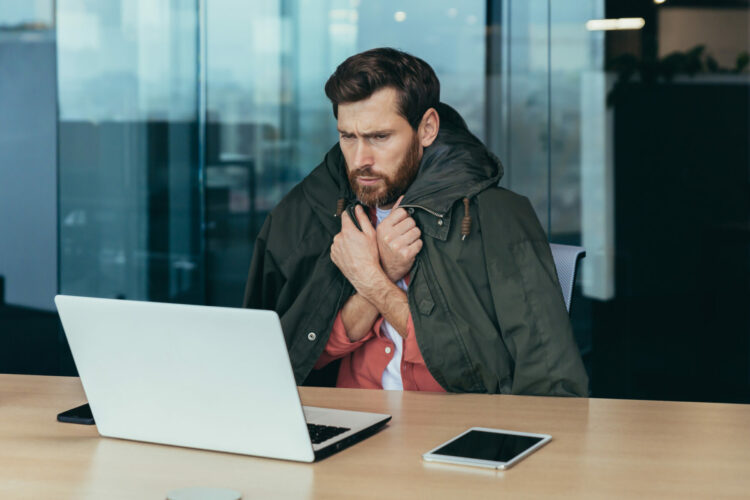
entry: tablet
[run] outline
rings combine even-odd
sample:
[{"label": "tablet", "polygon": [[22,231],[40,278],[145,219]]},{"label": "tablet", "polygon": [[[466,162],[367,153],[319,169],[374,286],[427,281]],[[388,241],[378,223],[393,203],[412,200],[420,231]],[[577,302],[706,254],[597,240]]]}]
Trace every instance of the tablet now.
[{"label": "tablet", "polygon": [[463,465],[470,465],[498,469],[507,469],[544,445],[551,440],[551,436],[546,434],[538,434],[506,430],[477,427],[472,427],[456,437],[442,444],[422,456],[424,460],[434,462],[442,462]]}]

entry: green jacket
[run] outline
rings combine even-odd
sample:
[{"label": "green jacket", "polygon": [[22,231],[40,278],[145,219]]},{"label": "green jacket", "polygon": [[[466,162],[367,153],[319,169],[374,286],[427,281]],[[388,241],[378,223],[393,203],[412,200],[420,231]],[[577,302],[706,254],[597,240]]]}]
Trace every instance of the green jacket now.
[{"label": "green jacket", "polygon": [[[528,200],[497,185],[502,173],[502,165],[467,128],[463,120],[451,107],[441,104],[438,109],[442,125],[437,139],[424,153],[417,176],[406,192],[401,206],[408,209],[421,229],[424,245],[411,271],[408,299],[417,341],[427,368],[438,383],[448,391],[587,396],[588,380],[573,336],[546,236]],[[336,216],[337,200],[343,197],[349,205],[356,202],[347,179],[344,159],[337,143],[327,154],[322,163],[286,196],[268,216],[256,242],[245,294],[244,307],[275,310],[279,314],[297,383],[303,383],[326,346],[336,315],[355,290],[330,259],[330,244],[340,229],[340,219]],[[471,225],[468,237],[462,238],[461,227],[465,212],[463,199],[468,197]]]}]

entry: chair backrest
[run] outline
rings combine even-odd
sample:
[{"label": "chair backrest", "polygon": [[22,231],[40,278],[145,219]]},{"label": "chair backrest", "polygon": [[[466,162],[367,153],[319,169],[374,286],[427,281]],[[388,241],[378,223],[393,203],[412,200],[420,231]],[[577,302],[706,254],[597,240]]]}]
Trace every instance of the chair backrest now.
[{"label": "chair backrest", "polygon": [[578,263],[581,258],[585,257],[585,250],[583,247],[550,243],[550,247],[555,264],[559,281],[567,310],[570,311],[570,307],[573,288],[575,281],[576,272]]}]

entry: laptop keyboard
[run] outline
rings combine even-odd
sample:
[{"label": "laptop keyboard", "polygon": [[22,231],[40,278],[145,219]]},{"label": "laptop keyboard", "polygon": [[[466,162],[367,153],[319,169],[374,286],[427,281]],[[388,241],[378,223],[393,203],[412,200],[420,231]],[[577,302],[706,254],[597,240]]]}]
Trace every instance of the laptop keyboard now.
[{"label": "laptop keyboard", "polygon": [[350,430],[350,428],[313,424],[307,423],[308,429],[311,438],[312,444],[319,444],[333,437]]}]

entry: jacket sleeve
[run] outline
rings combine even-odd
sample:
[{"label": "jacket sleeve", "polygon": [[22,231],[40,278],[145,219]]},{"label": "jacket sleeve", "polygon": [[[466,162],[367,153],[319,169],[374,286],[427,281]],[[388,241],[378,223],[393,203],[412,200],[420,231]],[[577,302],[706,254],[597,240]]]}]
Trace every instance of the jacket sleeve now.
[{"label": "jacket sleeve", "polygon": [[331,332],[324,350],[314,367],[316,369],[320,369],[332,361],[343,357],[359,348],[372,338],[376,336],[376,333],[379,329],[381,321],[377,321],[371,329],[358,341],[351,341],[348,336],[346,329],[343,323],[342,313],[340,310],[337,315]]},{"label": "jacket sleeve", "polygon": [[289,213],[298,214],[297,206],[275,209],[267,218],[257,238],[249,270],[243,303],[246,308],[273,310],[278,314],[296,381],[300,385],[305,380],[323,351],[341,303],[348,292],[346,283],[330,259],[329,250],[329,236],[323,229],[310,224],[310,217],[290,217]]},{"label": "jacket sleeve", "polygon": [[498,234],[504,235],[501,241],[484,241],[491,290],[502,337],[514,361],[512,393],[520,394],[560,396],[588,396],[588,378],[582,362],[562,295],[547,238],[527,198],[509,193],[511,207],[505,206],[506,215],[497,220],[501,226]]},{"label": "jacket sleeve", "polygon": [[285,278],[276,264],[272,253],[266,248],[271,226],[271,214],[266,219],[255,244],[244,295],[243,308],[274,310],[276,307],[278,296],[285,282]]}]

